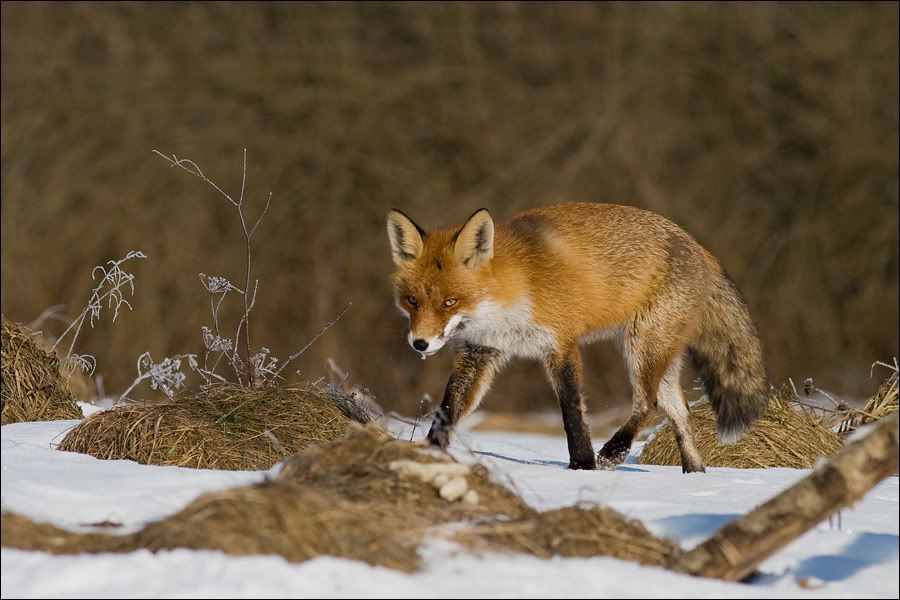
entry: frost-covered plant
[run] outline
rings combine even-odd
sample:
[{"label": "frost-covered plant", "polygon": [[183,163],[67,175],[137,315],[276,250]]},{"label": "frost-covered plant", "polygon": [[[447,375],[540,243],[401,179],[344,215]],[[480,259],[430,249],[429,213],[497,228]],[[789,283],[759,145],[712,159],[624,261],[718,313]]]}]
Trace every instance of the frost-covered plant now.
[{"label": "frost-covered plant", "polygon": [[[255,304],[259,281],[254,279],[251,292],[252,268],[252,238],[263,218],[267,214],[272,197],[270,192],[263,208],[252,226],[248,226],[248,221],[244,211],[247,153],[245,148],[243,152],[241,187],[237,200],[205,175],[198,165],[192,160],[165,155],[157,150],[152,151],[167,161],[171,166],[180,168],[201,179],[232,204],[236,210],[244,238],[245,262],[244,288],[240,288],[224,277],[199,273],[201,283],[210,295],[210,307],[212,315],[212,326],[204,325],[200,328],[204,347],[203,366],[194,365],[195,370],[209,383],[213,380],[228,381],[218,370],[223,358],[231,368],[239,384],[256,388],[272,386],[279,380],[284,369],[307,349],[350,308],[350,304],[299,351],[282,362],[266,347],[262,347],[255,353],[251,353],[251,312]],[[224,335],[219,320],[219,311],[226,297],[231,291],[239,294],[243,301],[243,311],[233,336]]]},{"label": "frost-covered plant", "polygon": [[[252,296],[250,292],[252,276],[252,237],[269,208],[273,194],[269,193],[266,203],[253,225],[249,226],[244,210],[247,158],[247,152],[245,148],[243,152],[241,187],[237,200],[206,176],[195,162],[189,159],[179,159],[174,154],[170,157],[156,150],[152,151],[169,162],[172,167],[176,166],[201,179],[226,199],[236,209],[244,237],[245,263],[245,282],[242,290],[223,277],[201,275],[201,280],[211,295],[211,303],[216,294],[221,294],[213,310],[215,337],[221,337],[218,324],[218,308],[228,292],[233,290],[242,295],[244,308],[235,335],[231,338],[232,348],[227,360],[234,370],[239,383],[253,387],[260,387],[259,377],[254,370],[251,352],[251,329],[250,314],[255,304],[258,280],[254,280]],[[215,373],[215,367],[208,369],[204,366],[204,377],[222,378]],[[241,359],[238,348],[243,340],[244,355]],[[204,343],[208,340],[204,333]]]},{"label": "frost-covered plant", "polygon": [[185,385],[186,375],[182,369],[182,361],[186,361],[189,367],[194,370],[199,369],[195,354],[181,354],[165,358],[158,363],[154,362],[150,353],[145,351],[137,360],[137,376],[126,390],[120,396],[116,402],[122,402],[140,383],[149,380],[151,389],[162,391],[170,400],[177,391]]},{"label": "frost-covered plant", "polygon": [[112,321],[116,320],[122,307],[132,308],[130,303],[126,298],[126,294],[133,297],[135,275],[123,269],[122,265],[131,260],[147,258],[142,251],[130,251],[123,258],[108,261],[105,265],[97,265],[92,271],[92,278],[96,281],[99,275],[100,280],[93,290],[86,306],[57,339],[51,348],[53,352],[65,338],[71,334],[68,348],[61,362],[73,369],[77,368],[92,374],[96,366],[96,359],[90,354],[81,355],[73,353],[75,343],[82,329],[85,320],[89,318],[91,328],[100,317],[104,306],[113,312]]}]

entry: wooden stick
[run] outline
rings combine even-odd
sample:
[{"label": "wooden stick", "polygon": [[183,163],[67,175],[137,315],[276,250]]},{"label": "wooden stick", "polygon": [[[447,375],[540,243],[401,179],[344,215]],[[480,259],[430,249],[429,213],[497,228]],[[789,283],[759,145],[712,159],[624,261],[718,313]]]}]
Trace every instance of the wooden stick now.
[{"label": "wooden stick", "polygon": [[856,502],[883,479],[896,473],[898,468],[898,445],[900,438],[897,412],[879,421],[868,434],[848,445],[830,460],[813,471],[810,475],[744,516],[724,526],[712,537],[692,550],[675,556],[669,566],[672,570],[693,575],[734,581],[743,579],[752,573],[761,562],[837,511]]}]

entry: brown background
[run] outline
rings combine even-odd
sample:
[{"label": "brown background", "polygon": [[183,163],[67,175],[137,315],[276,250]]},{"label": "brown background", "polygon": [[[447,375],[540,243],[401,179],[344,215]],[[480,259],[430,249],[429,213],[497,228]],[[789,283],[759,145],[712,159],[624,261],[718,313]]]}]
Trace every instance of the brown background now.
[{"label": "brown background", "polygon": [[[683,225],[720,258],[744,291],[761,326],[774,381],[811,376],[824,388],[855,395],[873,390],[869,365],[898,354],[898,4],[519,4],[498,4],[315,4],[9,4],[2,5],[2,312],[10,319],[29,322],[48,306],[64,302],[72,314],[88,299],[91,266],[140,248],[151,258],[138,264],[134,310],[85,332],[76,349],[96,354],[108,390],[119,391],[132,379],[137,355],[200,351],[200,325],[209,322],[207,298],[196,277],[199,271],[241,280],[241,242],[232,209],[200,182],[150,154],[154,148],[192,158],[224,188],[237,192],[242,148],[249,149],[248,198],[258,207],[271,190],[274,204],[260,230],[255,264],[260,285],[253,340],[283,357],[302,345],[350,300],[354,307],[297,364],[306,378],[320,377],[330,356],[388,406],[412,413],[423,391],[439,396],[449,363],[446,355],[422,362],[405,345],[405,321],[392,306],[384,216],[390,206],[402,208],[427,228],[457,222],[484,205],[500,220],[526,208],[566,200],[608,201],[651,208]],[[553,408],[550,391],[537,365],[522,363],[506,372],[487,404],[492,408]],[[587,358],[592,408],[602,408],[628,393],[619,357],[599,346]]]}]

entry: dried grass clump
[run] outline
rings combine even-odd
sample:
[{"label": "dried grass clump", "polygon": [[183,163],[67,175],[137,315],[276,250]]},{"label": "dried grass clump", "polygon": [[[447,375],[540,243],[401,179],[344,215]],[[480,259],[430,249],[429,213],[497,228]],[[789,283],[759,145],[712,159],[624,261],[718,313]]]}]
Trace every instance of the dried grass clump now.
[{"label": "dried grass clump", "polygon": [[83,415],[73,399],[60,375],[59,362],[55,354],[42,349],[34,335],[21,325],[11,323],[3,319],[2,326],[2,409],[0,413],[0,422],[4,425],[11,423],[27,421],[42,421],[68,419],[81,419]]},{"label": "dried grass clump", "polygon": [[403,519],[398,510],[384,503],[362,504],[351,503],[313,488],[306,488],[287,482],[268,482],[204,495],[170,517],[150,524],[134,534],[122,535],[72,532],[46,523],[38,523],[22,515],[6,512],[2,514],[2,546],[58,554],[99,553],[104,552],[123,553],[143,549],[155,551],[179,548],[217,550],[233,555],[279,555],[292,562],[300,562],[324,555],[348,558],[409,572],[419,565],[416,549],[420,541],[421,528]]},{"label": "dried grass clump", "polygon": [[[125,539],[104,534],[74,532],[46,523],[38,523],[26,516],[4,510],[0,516],[0,538],[3,546],[24,550],[46,552],[53,554],[74,554],[82,552],[114,552],[119,545],[126,546],[121,542]],[[130,549],[120,551],[130,551]]]},{"label": "dried grass clump", "polygon": [[414,571],[420,560],[416,552],[421,536],[421,522],[403,515],[403,507],[380,501],[354,503],[319,489],[301,486],[289,481],[276,481],[204,495],[171,517],[147,526],[132,537],[132,548],[145,548],[153,551],[180,548],[220,550],[231,555],[277,554],[292,562],[300,562],[324,555],[353,559],[405,571]]},{"label": "dried grass clump", "polygon": [[63,440],[58,449],[85,453],[104,459],[126,459],[145,464],[167,465],[213,469],[248,470],[267,469],[284,458],[313,444],[325,443],[342,436],[350,418],[368,420],[367,414],[355,406],[352,399],[333,390],[305,384],[253,389],[232,384],[216,383],[166,401],[124,404],[92,415],[77,426]]},{"label": "dried grass clump", "polygon": [[838,430],[842,435],[850,434],[861,426],[874,422],[885,417],[898,410],[898,368],[895,360],[891,375],[883,382],[876,393],[866,403],[863,409],[850,409],[848,413],[839,423]]},{"label": "dried grass clump", "polygon": [[[715,414],[707,401],[698,402],[689,408],[697,447],[707,466],[717,467],[758,468],[777,467],[808,468],[814,465],[818,458],[830,456],[837,452],[842,444],[841,438],[821,419],[791,407],[788,389],[783,389],[771,398],[766,412],[739,442],[729,445],[721,445],[717,439]],[[680,465],[681,459],[670,423],[666,421],[659,429],[654,438],[645,445],[640,456],[641,464]]]},{"label": "dried grass clump", "polygon": [[435,484],[414,476],[405,476],[396,468],[406,461],[450,465],[458,464],[445,453],[402,440],[394,439],[373,424],[366,427],[351,426],[346,438],[327,444],[310,448],[286,461],[279,475],[280,480],[326,490],[354,502],[376,501],[403,507],[402,513],[407,516],[418,515],[427,518],[433,525],[467,518],[500,514],[515,518],[534,514],[534,510],[509,489],[491,480],[489,473],[483,465],[471,465],[465,477],[468,488],[476,492],[478,500],[475,505],[464,502],[448,502],[440,496]]},{"label": "dried grass clump", "polygon": [[[373,422],[366,427],[351,425],[345,437],[303,452],[287,462],[276,480],[201,496],[179,512],[129,535],[80,534],[37,523],[20,515],[3,513],[2,545],[58,553],[99,552],[127,552],[142,548],[154,551],[173,548],[214,549],[235,555],[276,554],[295,563],[322,555],[343,557],[409,572],[419,568],[418,546],[437,526],[452,522],[468,523],[455,538],[467,546],[483,549],[523,552],[542,557],[606,555],[647,564],[661,565],[679,550],[673,542],[655,537],[636,521],[631,521],[611,509],[569,507],[538,514],[513,492],[490,479],[485,467],[464,465],[439,452],[392,438]],[[458,472],[472,496],[444,497],[440,482],[421,477],[424,471]],[[421,465],[422,469],[410,469],[408,465]]]},{"label": "dried grass clump", "polygon": [[531,515],[513,521],[497,521],[484,525],[477,525],[462,531],[456,539],[469,547],[493,550],[504,550],[530,554],[543,558],[554,556],[573,557],[607,556],[637,562],[644,565],[664,565],[681,549],[669,539],[655,537],[638,520],[631,520],[615,510],[598,506],[588,507],[570,506]]},{"label": "dried grass clump", "polygon": [[[113,536],[69,532],[16,515],[3,513],[3,546],[60,553],[95,552],[126,552],[141,548],[155,550],[179,548],[216,549],[234,555],[277,554],[294,563],[322,555],[343,557],[406,571],[413,571],[419,566],[418,546],[432,526],[454,521],[481,521],[500,515],[507,519],[534,515],[534,511],[508,489],[490,481],[484,469],[471,468],[409,442],[393,440],[374,424],[364,427],[352,427],[347,437],[307,452],[288,464],[276,480],[201,496],[179,512],[129,535]],[[394,467],[399,463],[410,462],[433,466],[449,466],[466,471],[466,484],[479,495],[476,503],[443,499],[435,485]]]}]

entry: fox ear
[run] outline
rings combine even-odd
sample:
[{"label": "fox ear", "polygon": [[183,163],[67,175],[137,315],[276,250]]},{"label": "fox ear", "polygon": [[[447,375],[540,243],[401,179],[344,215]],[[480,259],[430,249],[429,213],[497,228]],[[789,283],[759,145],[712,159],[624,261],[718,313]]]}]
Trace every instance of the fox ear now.
[{"label": "fox ear", "polygon": [[406,264],[416,259],[421,253],[423,248],[425,232],[405,214],[393,208],[388,214],[387,223],[387,230],[394,262],[399,266]]},{"label": "fox ear", "polygon": [[472,214],[454,238],[454,253],[458,260],[470,268],[473,268],[490,260],[493,256],[494,224],[491,216],[487,209],[483,208]]}]

